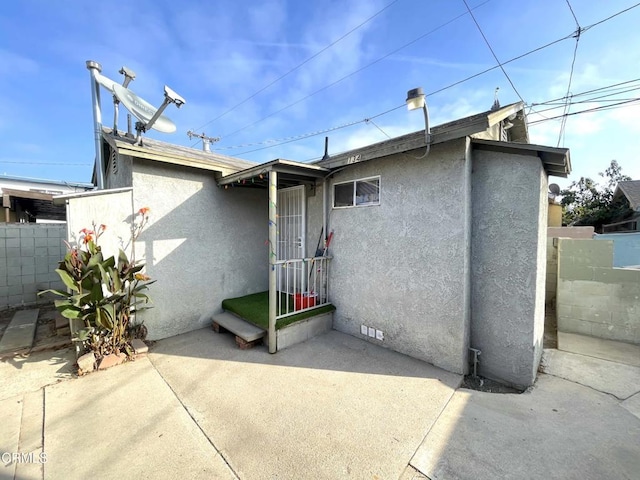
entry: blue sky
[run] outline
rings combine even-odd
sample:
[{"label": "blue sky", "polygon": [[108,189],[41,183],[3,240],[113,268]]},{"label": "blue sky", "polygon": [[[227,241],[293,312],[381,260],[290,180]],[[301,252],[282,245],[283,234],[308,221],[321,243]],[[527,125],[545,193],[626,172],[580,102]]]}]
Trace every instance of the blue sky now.
[{"label": "blue sky", "polygon": [[[261,0],[94,2],[68,0],[59,2],[25,0],[3,4],[0,18],[0,174],[73,181],[90,181],[94,153],[90,85],[85,60],[101,62],[104,75],[120,82],[119,68],[125,64],[138,75],[129,88],[153,104],[160,104],[165,83],[188,101],[180,111],[171,105],[165,113],[178,125],[176,134],[149,133],[150,137],[184,145],[195,144],[185,134],[191,128],[222,139],[211,147],[227,154],[259,162],[280,158],[305,161],[322,156],[325,133],[277,146],[284,139],[370,118],[374,120],[329,132],[331,154],[424,128],[421,114],[398,108],[384,115],[375,116],[403,105],[407,90],[421,85],[428,94],[432,126],[490,108],[497,86],[502,105],[519,100],[518,92],[529,106],[532,143],[558,146],[562,119],[545,120],[563,114],[564,104],[534,105],[566,96],[578,25],[585,30],[579,36],[570,90],[574,100],[593,100],[569,106],[570,113],[640,97],[640,80],[582,96],[577,94],[640,78],[640,6],[590,28],[586,28],[635,4],[634,0],[520,0],[466,0],[501,63],[562,38],[568,38],[504,66],[518,94],[499,68],[449,88],[454,83],[497,65],[463,0]],[[640,132],[640,101],[619,107],[567,117],[560,145],[571,148],[574,178],[597,175],[615,158],[627,174],[640,180],[640,163],[636,159],[636,140]],[[112,110],[108,95],[102,91],[104,124],[112,124]],[[353,29],[351,33],[304,64],[299,65]],[[120,128],[125,128],[125,112],[122,108]]]}]

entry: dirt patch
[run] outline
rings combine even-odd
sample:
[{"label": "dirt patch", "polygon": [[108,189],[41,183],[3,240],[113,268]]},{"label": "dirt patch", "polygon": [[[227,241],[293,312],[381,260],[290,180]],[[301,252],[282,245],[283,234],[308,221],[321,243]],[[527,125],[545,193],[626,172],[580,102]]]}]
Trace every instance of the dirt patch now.
[{"label": "dirt patch", "polygon": [[523,392],[519,390],[489,379],[479,376],[466,375],[460,388],[463,388],[490,393],[499,393],[503,394],[507,393],[514,394],[519,394]]}]

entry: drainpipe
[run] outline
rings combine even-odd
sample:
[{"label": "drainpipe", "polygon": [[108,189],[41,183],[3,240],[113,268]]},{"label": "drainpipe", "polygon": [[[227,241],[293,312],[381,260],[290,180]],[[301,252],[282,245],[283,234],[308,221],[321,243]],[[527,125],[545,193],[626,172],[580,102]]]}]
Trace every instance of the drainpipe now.
[{"label": "drainpipe", "polygon": [[96,79],[96,73],[100,73],[102,69],[101,65],[97,62],[88,60],[85,65],[90,72],[91,78],[91,86],[93,109],[94,131],[94,135],[96,154],[96,180],[98,189],[104,189],[104,162],[102,148],[102,131],[101,108],[99,84]]},{"label": "drainpipe", "polygon": [[467,375],[469,364],[468,360],[471,332],[471,299],[472,277],[471,261],[472,223],[472,154],[471,138],[467,136],[465,140],[464,185],[463,184],[465,201],[464,210],[464,243],[465,247],[464,254],[464,275],[463,298],[463,315],[466,325],[466,336],[463,347],[463,373]]},{"label": "drainpipe", "polygon": [[276,273],[276,263],[277,259],[276,255],[277,235],[276,213],[277,207],[277,172],[272,169],[269,173],[269,262],[269,310],[268,333],[268,341],[269,353],[276,353],[277,349],[276,328],[275,330],[277,310],[277,295],[276,284],[277,280]]}]

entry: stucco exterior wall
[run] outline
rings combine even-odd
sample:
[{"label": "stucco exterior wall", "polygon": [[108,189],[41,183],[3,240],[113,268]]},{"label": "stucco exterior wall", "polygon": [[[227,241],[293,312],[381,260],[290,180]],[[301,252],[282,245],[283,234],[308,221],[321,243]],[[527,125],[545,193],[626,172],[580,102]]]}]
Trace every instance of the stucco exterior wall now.
[{"label": "stucco exterior wall", "polygon": [[511,155],[474,150],[472,186],[472,274],[471,347],[481,350],[479,373],[484,376],[522,387],[533,384],[541,355],[544,324],[544,312],[547,218],[547,179],[540,160],[535,157]]},{"label": "stucco exterior wall", "polygon": [[145,261],[147,274],[158,281],[149,288],[154,308],[141,313],[151,339],[163,338],[203,327],[210,324],[212,314],[220,311],[222,299],[268,290],[268,250],[264,243],[268,236],[268,199],[266,190],[218,188],[213,173],[137,159],[133,165],[134,210],[144,206],[151,208],[150,222],[136,243],[136,256]]},{"label": "stucco exterior wall", "polygon": [[92,229],[94,224],[98,225],[103,224],[107,227],[101,236],[99,242],[105,257],[116,255],[121,247],[129,256],[131,252],[131,221],[133,210],[131,191],[117,192],[105,190],[67,200],[67,234],[68,242],[73,246],[78,245],[80,231],[84,228]]},{"label": "stucco exterior wall", "polygon": [[[329,227],[335,232],[330,251],[332,257],[330,283],[331,300],[337,309],[334,316],[335,329],[373,342],[454,372],[462,373],[466,370],[465,354],[468,323],[464,314],[464,164],[466,140],[435,145],[426,159],[417,159],[424,152],[418,151],[354,165],[335,174],[330,184],[372,176],[380,175],[380,205],[330,210]],[[361,324],[383,331],[385,340],[380,341],[361,334]],[[330,205],[333,191],[331,186]]]},{"label": "stucco exterior wall", "polygon": [[612,240],[566,239],[559,239],[559,258],[557,299],[558,331],[576,333],[611,340],[640,344],[640,270],[632,269],[614,268],[612,264],[614,248]]}]

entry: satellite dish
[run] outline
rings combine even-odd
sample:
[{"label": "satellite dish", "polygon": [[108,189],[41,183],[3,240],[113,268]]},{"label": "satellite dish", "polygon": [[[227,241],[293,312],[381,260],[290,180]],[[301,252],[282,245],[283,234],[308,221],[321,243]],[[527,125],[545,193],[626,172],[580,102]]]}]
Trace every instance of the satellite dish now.
[{"label": "satellite dish", "polygon": [[117,83],[118,82],[116,82],[101,74],[102,73],[95,72],[95,77],[96,81],[110,92],[112,92],[112,86]]},{"label": "satellite dish", "polygon": [[[111,81],[111,85],[110,89],[118,99],[134,116],[144,124],[148,124],[150,120],[154,117],[158,109],[153,106],[130,90],[116,83]],[[150,127],[163,133],[174,133],[178,127],[167,117],[161,114]],[[105,84],[98,80],[99,83],[107,88]],[[108,82],[110,81],[104,77],[103,78]]]},{"label": "satellite dish", "polygon": [[549,191],[555,196],[561,195],[560,194],[560,188],[558,184],[553,183],[549,185]]}]

